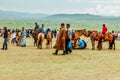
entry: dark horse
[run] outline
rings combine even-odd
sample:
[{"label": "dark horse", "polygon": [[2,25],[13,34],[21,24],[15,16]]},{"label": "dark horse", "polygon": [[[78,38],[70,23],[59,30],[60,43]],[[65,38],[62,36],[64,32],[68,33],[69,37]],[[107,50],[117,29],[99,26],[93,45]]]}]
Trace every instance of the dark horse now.
[{"label": "dark horse", "polygon": [[[107,49],[112,49],[112,47],[115,51],[115,35],[114,35],[110,33],[106,33],[105,35],[101,32],[93,31],[95,32],[91,31],[88,31],[88,37],[89,35],[91,40],[92,46],[93,51],[95,48],[95,41],[98,41],[98,44],[97,49],[100,50],[102,49],[102,43],[103,41],[101,40],[108,41],[109,41],[109,48]],[[114,44],[114,49],[113,47]]]},{"label": "dark horse", "polygon": [[33,31],[35,32],[32,33],[32,36],[34,40],[34,46],[37,46],[38,34],[39,36],[40,31],[41,30],[37,29]]}]

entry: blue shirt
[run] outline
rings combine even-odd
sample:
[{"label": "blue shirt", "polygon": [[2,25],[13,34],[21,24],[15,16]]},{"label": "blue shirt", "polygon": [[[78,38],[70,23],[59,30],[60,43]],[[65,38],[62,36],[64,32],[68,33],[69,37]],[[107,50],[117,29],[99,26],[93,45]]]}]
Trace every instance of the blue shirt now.
[{"label": "blue shirt", "polygon": [[84,44],[83,40],[79,40],[78,42],[78,46],[81,47],[85,47],[85,42]]},{"label": "blue shirt", "polygon": [[40,27],[39,29],[43,34],[44,32],[44,31],[43,27]]},{"label": "blue shirt", "polygon": [[48,28],[45,33],[46,35],[49,31],[50,32],[52,31]]},{"label": "blue shirt", "polygon": [[25,37],[24,36],[26,35],[25,31],[21,31],[21,36]]}]

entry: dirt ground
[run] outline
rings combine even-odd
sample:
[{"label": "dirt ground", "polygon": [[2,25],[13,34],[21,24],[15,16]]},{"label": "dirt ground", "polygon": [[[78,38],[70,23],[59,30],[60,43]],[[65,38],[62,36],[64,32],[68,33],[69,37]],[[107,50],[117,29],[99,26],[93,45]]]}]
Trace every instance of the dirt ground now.
[{"label": "dirt ground", "polygon": [[[45,49],[45,42],[47,41],[44,41],[43,49],[41,50],[34,47],[32,38],[28,39],[27,40],[27,47],[18,47],[15,45],[9,44],[8,48],[10,49],[6,50],[7,51],[0,50],[0,80],[120,80],[120,41],[116,41],[116,50],[108,50],[108,43],[103,43],[103,50],[100,51],[96,50],[91,50],[91,45],[89,39],[85,39],[88,45],[87,49],[83,50],[73,50],[73,52],[71,54],[67,55],[62,55],[62,51],[59,51],[59,54],[56,56],[52,54],[55,50],[53,49]],[[0,47],[2,47],[2,44],[3,40],[4,39],[0,38]],[[55,38],[53,41],[53,46],[55,43]]]}]

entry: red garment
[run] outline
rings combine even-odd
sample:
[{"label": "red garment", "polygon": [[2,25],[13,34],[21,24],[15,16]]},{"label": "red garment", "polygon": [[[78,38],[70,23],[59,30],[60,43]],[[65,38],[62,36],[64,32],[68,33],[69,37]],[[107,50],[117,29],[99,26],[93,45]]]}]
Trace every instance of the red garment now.
[{"label": "red garment", "polygon": [[102,33],[105,34],[106,34],[107,30],[108,30],[106,26],[103,26],[102,29]]}]

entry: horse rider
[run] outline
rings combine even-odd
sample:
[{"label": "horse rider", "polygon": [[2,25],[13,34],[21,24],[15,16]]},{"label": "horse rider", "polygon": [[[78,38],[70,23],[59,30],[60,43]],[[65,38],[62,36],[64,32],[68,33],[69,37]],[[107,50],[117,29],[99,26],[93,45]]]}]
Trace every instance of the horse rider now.
[{"label": "horse rider", "polygon": [[35,22],[35,26],[34,30],[40,29],[39,28],[39,24],[38,26],[37,22]]},{"label": "horse rider", "polygon": [[103,37],[102,41],[104,41],[104,38],[108,30],[107,26],[104,24],[103,23],[102,30]]},{"label": "horse rider", "polygon": [[104,24],[103,23],[102,29],[102,33],[105,35],[108,30],[107,26]]},{"label": "horse rider", "polygon": [[39,27],[39,30],[44,34],[45,33],[44,30],[44,25],[43,23],[41,27]]}]

